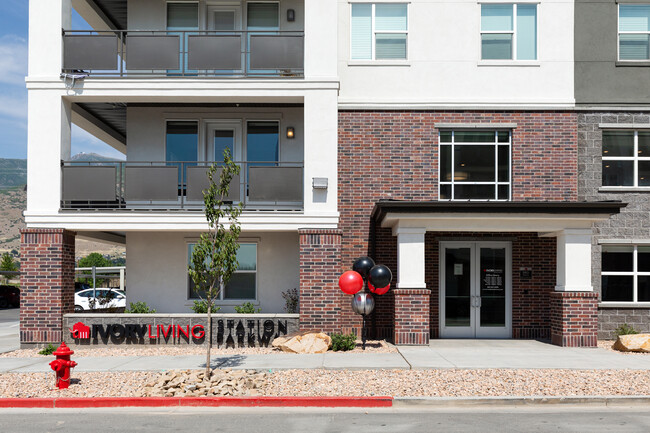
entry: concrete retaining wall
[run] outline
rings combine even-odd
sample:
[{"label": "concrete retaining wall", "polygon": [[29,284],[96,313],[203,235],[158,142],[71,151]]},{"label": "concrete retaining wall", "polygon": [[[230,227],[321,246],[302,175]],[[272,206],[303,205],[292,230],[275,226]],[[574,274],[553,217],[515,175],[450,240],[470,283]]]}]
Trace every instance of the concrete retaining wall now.
[{"label": "concrete retaining wall", "polygon": [[[208,335],[207,328],[207,316],[203,314],[66,314],[63,320],[63,331],[64,341],[69,345],[94,346],[169,345],[202,345],[206,343]],[[299,331],[299,314],[213,314],[213,346],[218,347],[255,347],[268,346],[276,337]]]}]

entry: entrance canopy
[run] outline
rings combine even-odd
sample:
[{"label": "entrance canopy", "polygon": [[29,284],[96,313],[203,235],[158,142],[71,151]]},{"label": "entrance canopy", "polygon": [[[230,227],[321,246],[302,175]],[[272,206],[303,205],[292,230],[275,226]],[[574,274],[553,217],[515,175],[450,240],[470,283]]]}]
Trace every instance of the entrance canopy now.
[{"label": "entrance canopy", "polygon": [[382,227],[391,228],[398,241],[398,288],[409,289],[425,289],[425,232],[489,232],[493,233],[522,232],[537,232],[540,237],[557,237],[557,276],[556,291],[593,291],[591,284],[591,260],[592,226],[594,222],[602,221],[619,212],[627,204],[618,202],[460,202],[382,200],[376,203],[372,215],[373,221]]}]

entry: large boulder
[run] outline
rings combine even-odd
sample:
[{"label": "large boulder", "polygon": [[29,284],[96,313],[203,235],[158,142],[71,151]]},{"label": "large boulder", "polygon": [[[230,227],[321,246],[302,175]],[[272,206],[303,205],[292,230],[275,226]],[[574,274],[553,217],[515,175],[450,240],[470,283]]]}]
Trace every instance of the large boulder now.
[{"label": "large boulder", "polygon": [[650,334],[631,334],[629,335],[623,335],[619,336],[613,347],[616,350],[627,352],[639,352],[650,353]]},{"label": "large boulder", "polygon": [[303,354],[324,353],[331,347],[331,339],[328,335],[321,332],[314,332],[308,331],[306,332],[298,332],[274,339],[272,346],[280,349],[286,352]]}]

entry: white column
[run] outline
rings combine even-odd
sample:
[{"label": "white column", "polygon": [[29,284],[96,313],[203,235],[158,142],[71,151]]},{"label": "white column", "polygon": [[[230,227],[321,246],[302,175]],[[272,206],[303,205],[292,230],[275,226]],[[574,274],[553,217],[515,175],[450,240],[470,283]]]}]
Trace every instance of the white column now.
[{"label": "white column", "polygon": [[337,55],[338,33],[338,8],[339,2],[331,0],[304,0],[305,16],[304,67],[306,79],[321,78],[337,78]]},{"label": "white column", "polygon": [[71,23],[71,0],[29,0],[29,78],[39,77],[58,78],[61,72],[63,50],[62,35],[62,29],[70,29]]},{"label": "white column", "polygon": [[398,280],[395,287],[405,289],[422,289],[426,288],[425,275],[425,239],[426,229],[422,228],[400,227],[396,227],[393,231],[393,235],[397,235],[398,247],[397,260],[398,258]]},{"label": "white column", "polygon": [[558,233],[557,238],[557,280],[556,291],[593,291],[593,287],[591,284],[591,252],[592,228],[587,229],[566,229]]},{"label": "white column", "polygon": [[[304,207],[305,215],[337,215],[337,173],[338,121],[337,90],[314,90],[306,93],[304,101]],[[314,177],[327,179],[327,189],[314,189],[312,183]]]},{"label": "white column", "polygon": [[28,90],[28,110],[27,183],[28,187],[26,213],[57,213],[60,207],[61,187],[61,160],[66,160],[70,158],[71,144],[71,106],[70,102],[62,98],[62,92],[58,90]]}]

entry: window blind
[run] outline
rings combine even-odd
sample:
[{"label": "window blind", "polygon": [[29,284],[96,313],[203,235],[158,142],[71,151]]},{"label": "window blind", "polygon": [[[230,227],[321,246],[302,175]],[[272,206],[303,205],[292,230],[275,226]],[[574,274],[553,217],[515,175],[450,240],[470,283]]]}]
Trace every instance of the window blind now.
[{"label": "window blind", "polygon": [[351,58],[355,60],[371,60],[372,56],[372,4],[352,4],[351,21]]},{"label": "window blind", "polygon": [[276,3],[248,3],[247,14],[247,24],[249,30],[256,30],[279,29],[279,5]]},{"label": "window blind", "polygon": [[198,3],[167,3],[167,30],[191,30],[198,29]]}]

